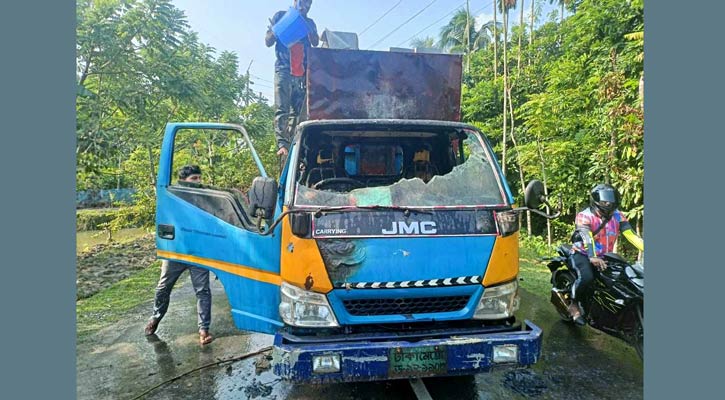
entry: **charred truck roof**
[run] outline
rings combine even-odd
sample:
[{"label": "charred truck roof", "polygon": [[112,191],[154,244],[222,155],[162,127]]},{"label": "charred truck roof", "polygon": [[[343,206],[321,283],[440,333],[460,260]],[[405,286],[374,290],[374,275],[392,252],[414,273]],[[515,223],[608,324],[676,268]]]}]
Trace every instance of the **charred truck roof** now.
[{"label": "charred truck roof", "polygon": [[319,48],[311,48],[308,53],[307,98],[308,120],[350,119],[382,119],[460,121],[461,110],[460,105],[461,91],[462,59],[461,55],[351,50]]}]

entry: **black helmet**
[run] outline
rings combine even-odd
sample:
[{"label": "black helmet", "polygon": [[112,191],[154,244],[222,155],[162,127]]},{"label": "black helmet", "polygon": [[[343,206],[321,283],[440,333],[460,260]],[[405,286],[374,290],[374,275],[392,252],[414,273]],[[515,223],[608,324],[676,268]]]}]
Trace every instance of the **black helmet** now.
[{"label": "black helmet", "polygon": [[611,217],[614,210],[618,208],[620,203],[620,195],[616,188],[608,184],[597,184],[590,192],[590,205],[592,209],[597,211],[603,217]]}]

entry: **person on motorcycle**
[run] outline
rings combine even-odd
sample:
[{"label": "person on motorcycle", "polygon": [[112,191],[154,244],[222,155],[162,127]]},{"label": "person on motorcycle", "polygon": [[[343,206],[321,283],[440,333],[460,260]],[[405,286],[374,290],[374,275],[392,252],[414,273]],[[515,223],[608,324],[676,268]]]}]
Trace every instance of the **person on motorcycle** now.
[{"label": "person on motorcycle", "polygon": [[591,286],[594,276],[593,266],[601,271],[607,268],[606,262],[600,258],[602,254],[613,251],[614,244],[620,233],[639,250],[643,252],[643,239],[635,233],[627,219],[618,208],[620,204],[620,195],[616,188],[608,184],[597,184],[590,192],[590,206],[577,214],[575,222],[576,230],[573,238],[572,259],[571,265],[577,274],[577,278],[572,286],[569,312],[575,322],[580,325],[585,324],[577,298],[583,298],[590,294]]}]

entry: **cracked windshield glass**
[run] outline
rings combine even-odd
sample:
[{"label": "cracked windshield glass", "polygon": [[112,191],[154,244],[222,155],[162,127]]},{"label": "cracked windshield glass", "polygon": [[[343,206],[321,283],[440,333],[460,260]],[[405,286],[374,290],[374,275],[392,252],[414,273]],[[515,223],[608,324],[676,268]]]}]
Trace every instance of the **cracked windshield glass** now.
[{"label": "cracked windshield glass", "polygon": [[428,132],[387,132],[324,132],[320,134],[306,136],[302,142],[296,178],[295,205],[320,207],[377,206],[415,207],[500,205],[505,203],[503,191],[490,155],[475,132],[459,131],[438,133]]}]

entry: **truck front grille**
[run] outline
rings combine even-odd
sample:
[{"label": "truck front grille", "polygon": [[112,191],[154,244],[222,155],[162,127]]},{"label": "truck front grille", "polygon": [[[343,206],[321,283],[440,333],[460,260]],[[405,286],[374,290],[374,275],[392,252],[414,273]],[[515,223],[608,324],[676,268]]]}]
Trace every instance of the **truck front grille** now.
[{"label": "truck front grille", "polygon": [[369,299],[365,299],[343,300],[343,304],[347,311],[350,315],[359,316],[394,315],[405,314],[412,314],[433,313],[458,311],[465,307],[471,296],[446,296],[444,297],[399,298]]}]

